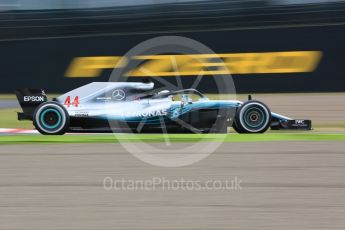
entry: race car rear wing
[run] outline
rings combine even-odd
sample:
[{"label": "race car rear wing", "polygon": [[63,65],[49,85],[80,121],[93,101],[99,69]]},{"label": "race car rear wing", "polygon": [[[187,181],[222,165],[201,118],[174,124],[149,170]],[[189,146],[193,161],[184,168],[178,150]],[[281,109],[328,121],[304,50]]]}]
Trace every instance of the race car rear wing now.
[{"label": "race car rear wing", "polygon": [[19,103],[23,111],[22,113],[18,111],[18,120],[32,120],[35,109],[41,104],[47,101],[48,100],[44,90],[38,89],[18,89],[14,91],[16,95]]}]

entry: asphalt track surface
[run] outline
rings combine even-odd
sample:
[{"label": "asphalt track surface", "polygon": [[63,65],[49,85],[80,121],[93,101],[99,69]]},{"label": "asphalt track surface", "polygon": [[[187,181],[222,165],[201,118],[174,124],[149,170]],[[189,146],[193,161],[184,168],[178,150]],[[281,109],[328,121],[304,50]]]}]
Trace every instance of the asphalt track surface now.
[{"label": "asphalt track surface", "polygon": [[[139,160],[126,151],[120,144],[56,144],[0,145],[0,229],[99,229],[247,229],[263,229],[268,230],[287,229],[345,229],[345,142],[331,141],[328,142],[271,142],[249,143],[225,143],[214,153],[204,160],[189,166],[174,168],[165,168],[153,166]],[[333,94],[303,94],[253,95],[254,99],[262,100],[274,111],[295,118],[312,119],[314,124],[344,128],[345,114],[345,101],[343,92]],[[139,181],[165,178],[170,181],[183,179],[200,182],[233,180],[236,176],[241,182],[242,190],[199,190],[195,188],[191,190],[164,190],[160,185],[150,191],[136,190],[104,190],[103,181],[107,176],[117,181],[122,179]],[[18,107],[17,101],[8,100],[0,103],[1,108]],[[173,144],[179,149],[188,144]],[[144,152],[146,146],[139,146]],[[238,99],[244,100],[244,95]]]},{"label": "asphalt track surface", "polygon": [[0,108],[19,108],[20,106],[17,100],[7,99],[9,100],[2,100],[4,99],[0,100]]},{"label": "asphalt track surface", "polygon": [[[87,229],[228,229],[263,229],[268,230],[287,229],[345,229],[345,142],[271,142],[249,143],[225,143],[214,153],[204,160],[189,166],[174,168],[156,167],[143,162],[126,152],[120,144],[86,144],[0,145],[0,229]],[[106,176],[115,180],[124,178],[128,180],[150,180],[155,177],[164,177],[171,181],[181,179],[206,182],[218,180],[222,181],[231,180],[236,177],[240,180],[242,189],[232,190],[164,190],[159,186],[150,191],[135,190],[104,190],[103,181]],[[188,143],[180,144],[176,147],[185,147]],[[145,151],[144,144],[141,149]]]}]

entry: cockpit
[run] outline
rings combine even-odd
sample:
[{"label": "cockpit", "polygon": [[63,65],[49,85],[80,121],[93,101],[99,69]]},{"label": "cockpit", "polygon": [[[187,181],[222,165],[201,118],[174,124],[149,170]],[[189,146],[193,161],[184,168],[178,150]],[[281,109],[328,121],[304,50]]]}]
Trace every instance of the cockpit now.
[{"label": "cockpit", "polygon": [[204,95],[198,91],[194,89],[183,89],[185,90],[181,90],[170,92],[159,93],[153,96],[152,95],[152,99],[156,99],[169,97],[170,98],[174,101],[180,101],[185,104],[191,103],[197,101],[204,100],[208,100],[208,98]]}]

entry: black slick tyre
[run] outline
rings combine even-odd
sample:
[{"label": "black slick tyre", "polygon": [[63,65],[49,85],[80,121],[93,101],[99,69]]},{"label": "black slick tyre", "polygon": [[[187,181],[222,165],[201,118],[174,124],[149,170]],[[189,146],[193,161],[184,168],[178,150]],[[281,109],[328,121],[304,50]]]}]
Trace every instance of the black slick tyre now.
[{"label": "black slick tyre", "polygon": [[56,102],[46,102],[39,105],[34,112],[33,121],[35,127],[41,134],[48,135],[61,135],[68,131],[69,125],[69,116],[67,110],[61,105]]},{"label": "black slick tyre", "polygon": [[239,133],[263,133],[270,127],[271,119],[271,113],[269,108],[263,103],[259,101],[251,100],[247,101],[240,106],[236,112],[235,119],[235,123],[234,121],[233,128]]}]

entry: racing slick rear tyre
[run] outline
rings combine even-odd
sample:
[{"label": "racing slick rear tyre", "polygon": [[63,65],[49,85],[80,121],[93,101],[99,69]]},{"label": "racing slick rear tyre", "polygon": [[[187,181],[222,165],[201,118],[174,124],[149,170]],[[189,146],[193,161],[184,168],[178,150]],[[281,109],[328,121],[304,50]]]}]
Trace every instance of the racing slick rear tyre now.
[{"label": "racing slick rear tyre", "polygon": [[35,127],[41,134],[48,135],[61,135],[65,133],[68,129],[69,127],[69,116],[67,110],[61,105],[55,102],[45,102],[37,107],[34,113],[33,119],[33,123]]},{"label": "racing slick rear tyre", "polygon": [[271,113],[268,107],[263,103],[259,101],[251,100],[242,104],[237,111],[235,117],[235,121],[232,127],[239,133],[263,133],[270,127],[271,119]]}]

